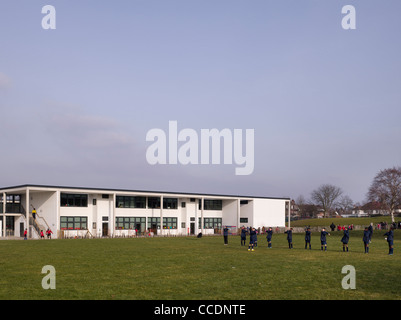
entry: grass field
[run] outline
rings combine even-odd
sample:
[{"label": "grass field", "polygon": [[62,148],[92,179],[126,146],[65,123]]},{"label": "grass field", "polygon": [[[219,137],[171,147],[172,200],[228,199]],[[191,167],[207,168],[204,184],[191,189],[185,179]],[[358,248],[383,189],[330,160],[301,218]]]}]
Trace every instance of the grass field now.
[{"label": "grass field", "polygon": [[[367,226],[372,222],[375,226],[381,222],[386,222],[390,225],[392,221],[390,216],[375,216],[377,217],[345,218],[321,218],[309,219],[303,220],[291,221],[291,227],[300,227],[309,226],[313,227],[320,226],[324,226],[328,229],[332,222],[336,225],[358,225]],[[401,219],[400,217],[395,217],[395,221],[400,221]]]},{"label": "grass field", "polygon": [[[369,254],[364,254],[361,231],[352,231],[348,253],[342,253],[341,232],[333,232],[328,239],[328,252],[320,252],[320,238],[318,233],[312,234],[312,250],[304,250],[304,234],[293,234],[294,249],[288,249],[285,234],[273,234],[273,248],[267,249],[265,235],[258,236],[259,246],[254,252],[248,252],[246,248],[240,246],[239,236],[230,236],[228,245],[224,247],[222,236],[198,238],[193,237],[161,238],[47,240],[20,240],[0,241],[0,299],[91,299],[140,299],[185,300],[222,299],[226,300],[319,299],[401,299],[401,252],[398,248],[401,238],[401,233],[398,229],[395,234],[395,254],[388,257],[388,246],[383,237],[384,231],[374,231]],[[341,272],[344,265],[353,265],[356,270],[356,290],[344,290],[340,284],[344,276]],[[40,272],[45,265],[53,265],[56,271],[56,289],[43,290],[41,281],[45,275]]]}]

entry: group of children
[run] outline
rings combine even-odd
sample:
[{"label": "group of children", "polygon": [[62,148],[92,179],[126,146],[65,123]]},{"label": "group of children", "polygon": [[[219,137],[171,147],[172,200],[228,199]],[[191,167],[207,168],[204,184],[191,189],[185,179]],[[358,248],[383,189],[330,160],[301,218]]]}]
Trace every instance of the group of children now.
[{"label": "group of children", "polygon": [[[46,231],[46,235],[48,239],[51,239],[51,234],[53,234],[53,233],[49,227]],[[24,235],[24,240],[27,240],[28,234],[27,228],[26,230],[25,228]],[[40,235],[41,239],[44,239],[45,237],[42,229],[40,232]]]},{"label": "group of children", "polygon": [[[53,233],[50,229],[49,227],[46,231],[46,235],[48,239],[51,239],[51,234]],[[43,229],[42,231],[41,229],[40,235],[43,240],[44,238]]]},{"label": "group of children", "polygon": [[[363,240],[365,251],[365,253],[369,253],[369,244],[371,241],[373,230],[370,225],[369,227],[365,227],[363,235]],[[254,251],[254,248],[257,247],[257,232],[254,227],[249,229],[250,240],[248,246],[248,251]],[[393,255],[393,247],[394,235],[393,228],[390,228],[390,230],[384,234],[388,243],[389,247],[389,255]],[[343,236],[341,239],[343,246],[343,252],[348,252],[348,244],[350,236],[348,227],[343,228]],[[330,232],[329,234],[324,227],[320,233],[321,250],[327,251],[327,241],[326,236],[330,236]],[[308,226],[305,231],[305,249],[309,248],[311,251],[311,230]],[[293,249],[292,237],[293,227],[283,232],[287,234],[287,238],[289,249]],[[271,227],[266,230],[266,236],[268,244],[268,248],[272,248],[272,237],[273,231]],[[246,238],[247,230],[242,226],[241,233],[241,246],[246,246]]]}]

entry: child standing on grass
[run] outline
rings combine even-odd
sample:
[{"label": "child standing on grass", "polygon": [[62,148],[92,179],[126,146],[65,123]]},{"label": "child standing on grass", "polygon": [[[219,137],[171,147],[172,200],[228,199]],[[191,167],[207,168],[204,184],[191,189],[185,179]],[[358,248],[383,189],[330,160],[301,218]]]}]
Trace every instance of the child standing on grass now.
[{"label": "child standing on grass", "polygon": [[344,231],[343,232],[343,236],[341,240],[341,241],[343,244],[343,252],[345,252],[345,247],[347,252],[348,252],[349,233],[348,227],[345,227]]},{"label": "child standing on grass", "polygon": [[292,232],[293,228],[290,228],[290,229],[284,232],[285,233],[287,233],[287,239],[289,247],[289,249],[292,249],[293,248],[292,239]]},{"label": "child standing on grass", "polygon": [[46,231],[47,238],[50,239],[51,239],[51,234],[53,233],[49,227]]},{"label": "child standing on grass", "polygon": [[370,232],[368,228],[369,227],[365,227],[363,235],[363,240],[364,244],[365,254],[369,253],[369,248],[370,236]]},{"label": "child standing on grass", "polygon": [[267,236],[268,248],[272,248],[272,237],[273,231],[271,227],[269,227],[266,232]]},{"label": "child standing on grass", "polygon": [[388,237],[385,239],[387,240],[389,247],[389,251],[388,255],[393,255],[393,239],[394,237],[393,228],[389,228],[391,229],[383,235]]},{"label": "child standing on grass", "polygon": [[330,237],[330,233],[327,232],[325,228],[323,228],[321,232],[321,249],[323,252],[323,246],[325,249],[326,252],[327,250],[327,246],[326,235],[329,235]]},{"label": "child standing on grass", "polygon": [[311,229],[308,227],[305,232],[305,248],[306,250],[309,243],[309,248],[311,251]]},{"label": "child standing on grass", "polygon": [[257,242],[257,237],[255,228],[251,228],[250,233],[250,240],[249,244],[248,251],[254,251],[254,247],[256,240]]},{"label": "child standing on grass", "polygon": [[226,227],[228,226],[224,226],[223,233],[224,241],[224,245],[228,245],[228,233],[229,229]]},{"label": "child standing on grass", "polygon": [[246,244],[246,232],[247,232],[244,226],[241,229],[241,246],[245,246]]}]

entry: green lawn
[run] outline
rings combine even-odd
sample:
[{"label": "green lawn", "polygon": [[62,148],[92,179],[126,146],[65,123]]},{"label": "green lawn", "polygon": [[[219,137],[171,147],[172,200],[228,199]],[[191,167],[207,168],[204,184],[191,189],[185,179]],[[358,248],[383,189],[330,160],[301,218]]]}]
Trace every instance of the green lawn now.
[{"label": "green lawn", "polygon": [[[259,247],[253,252],[248,252],[246,248],[240,246],[240,239],[236,236],[229,237],[229,245],[224,247],[222,237],[205,237],[198,239],[193,237],[117,239],[36,240],[0,241],[0,299],[144,299],[225,300],[318,299],[401,299],[401,253],[397,246],[401,239],[401,232],[397,229],[394,256],[387,256],[388,246],[382,235],[385,231],[375,231],[369,255],[364,254],[361,231],[351,231],[350,252],[342,253],[341,232],[333,232],[328,239],[328,252],[321,252],[318,232],[312,235],[312,251],[304,250],[304,234],[294,234],[294,249],[288,249],[285,234],[273,234],[273,248],[267,249],[265,235],[259,236]],[[353,265],[356,270],[356,290],[342,290],[341,282],[344,276],[341,272],[344,265]],[[44,290],[41,285],[44,275],[41,271],[44,265],[52,265],[56,270],[56,289]]]}]

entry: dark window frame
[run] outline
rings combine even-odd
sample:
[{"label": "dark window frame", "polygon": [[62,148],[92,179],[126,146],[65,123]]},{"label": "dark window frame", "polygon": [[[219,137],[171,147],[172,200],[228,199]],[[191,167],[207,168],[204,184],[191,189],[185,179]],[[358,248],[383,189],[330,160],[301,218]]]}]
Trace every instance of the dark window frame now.
[{"label": "dark window frame", "polygon": [[60,196],[60,206],[63,207],[88,207],[88,194],[83,194],[65,193],[61,193]]},{"label": "dark window frame", "polygon": [[60,219],[60,230],[88,230],[88,217],[86,216],[61,216]]}]

